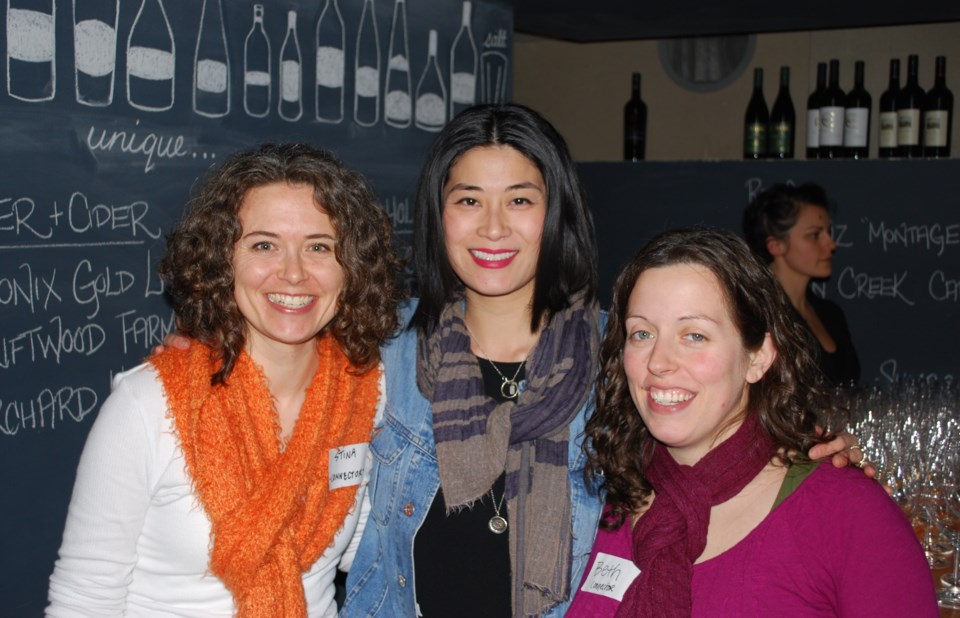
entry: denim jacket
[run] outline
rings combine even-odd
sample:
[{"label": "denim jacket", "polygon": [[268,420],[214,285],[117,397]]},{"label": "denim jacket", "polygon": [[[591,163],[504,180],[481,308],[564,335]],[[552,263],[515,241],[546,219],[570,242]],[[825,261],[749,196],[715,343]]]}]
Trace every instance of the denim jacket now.
[{"label": "denim jacket", "polygon": [[[345,603],[339,615],[343,618],[377,616],[384,618],[414,618],[417,614],[413,552],[414,539],[430,508],[440,484],[433,432],[431,404],[420,394],[416,381],[417,330],[405,330],[383,350],[386,386],[386,409],[370,443],[373,465],[367,494],[370,509],[364,532],[347,580]],[[568,470],[571,492],[573,531],[570,598],[543,614],[549,618],[560,618],[569,605],[590,555],[603,502],[594,487],[588,487],[584,477],[586,458],[582,448],[585,419],[594,410],[592,397],[571,422],[568,458]],[[403,308],[401,324],[408,324],[415,305]],[[607,315],[601,314],[601,332]]]}]

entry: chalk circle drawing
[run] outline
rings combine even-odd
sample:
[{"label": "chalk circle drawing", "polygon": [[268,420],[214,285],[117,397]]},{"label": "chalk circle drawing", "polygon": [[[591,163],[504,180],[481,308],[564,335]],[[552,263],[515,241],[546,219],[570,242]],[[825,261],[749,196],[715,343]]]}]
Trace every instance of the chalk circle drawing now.
[{"label": "chalk circle drawing", "polygon": [[385,87],[384,120],[388,125],[398,128],[404,128],[410,126],[412,119],[412,107],[410,69],[407,26],[405,0],[396,0],[394,8],[390,37]]},{"label": "chalk circle drawing", "polygon": [[342,122],[344,115],[345,51],[345,30],[343,18],[336,0],[327,0],[317,22],[316,31],[315,111],[315,117],[319,122],[334,123]]},{"label": "chalk circle drawing", "polygon": [[164,111],[173,108],[175,93],[175,60],[176,54],[173,33],[162,0],[143,0],[137,13],[127,41],[126,54],[127,67],[126,76],[127,99],[129,104],[134,108],[146,111]]},{"label": "chalk circle drawing", "polygon": [[10,96],[23,101],[35,102],[52,100],[56,94],[55,33],[55,22],[56,4],[54,0],[8,0],[6,20],[7,50],[7,91]]},{"label": "chalk circle drawing", "polygon": [[251,117],[265,117],[269,114],[272,95],[272,78],[270,42],[264,27],[264,6],[256,3],[253,8],[253,22],[244,42],[244,110]]},{"label": "chalk circle drawing", "polygon": [[499,104],[506,103],[508,68],[508,58],[503,52],[487,50],[482,53],[480,59],[480,70],[481,102]]},{"label": "chalk circle drawing", "polygon": [[200,25],[194,54],[193,109],[195,113],[208,117],[222,117],[230,112],[230,66],[222,8],[220,0],[204,0],[201,12]]},{"label": "chalk circle drawing", "polygon": [[119,0],[73,0],[74,65],[75,91],[76,101],[84,105],[98,107],[107,106],[112,103],[114,92],[117,45],[117,23],[119,12]]},{"label": "chalk circle drawing", "polygon": [[281,118],[287,121],[297,121],[302,115],[302,57],[296,30],[297,15],[296,11],[288,11],[287,30],[280,52],[280,99],[278,105],[278,112]]},{"label": "chalk circle drawing", "polygon": [[461,26],[451,47],[450,56],[450,118],[455,117],[459,112],[476,103],[477,61],[477,49],[470,26],[471,14],[471,1],[464,1],[462,7]]},{"label": "chalk circle drawing", "polygon": [[373,2],[369,0],[364,0],[364,4],[356,41],[354,105],[354,121],[361,126],[373,126],[378,122],[380,102],[380,47]]},{"label": "chalk circle drawing", "polygon": [[428,42],[428,59],[417,85],[416,94],[415,125],[422,130],[433,132],[438,132],[446,122],[447,96],[442,77],[437,61],[437,30],[430,30]]}]

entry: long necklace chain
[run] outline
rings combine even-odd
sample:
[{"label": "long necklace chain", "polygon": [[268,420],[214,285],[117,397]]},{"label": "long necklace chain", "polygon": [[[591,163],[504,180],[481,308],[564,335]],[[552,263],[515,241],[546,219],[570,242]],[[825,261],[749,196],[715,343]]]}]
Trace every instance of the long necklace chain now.
[{"label": "long necklace chain", "polygon": [[483,349],[478,340],[473,334],[468,327],[464,324],[470,337],[474,342],[479,350],[501,378],[502,382],[500,390],[503,397],[507,399],[514,399],[519,395],[520,387],[517,378],[526,361],[526,358],[519,364],[512,378],[506,376],[501,371],[487,353]]},{"label": "long necklace chain", "polygon": [[491,487],[489,494],[495,514],[488,522],[488,526],[491,531],[496,534],[502,534],[508,529],[508,522],[505,517],[501,516],[500,509],[503,505],[505,497],[506,489],[501,497],[500,504],[497,504],[492,488]]}]

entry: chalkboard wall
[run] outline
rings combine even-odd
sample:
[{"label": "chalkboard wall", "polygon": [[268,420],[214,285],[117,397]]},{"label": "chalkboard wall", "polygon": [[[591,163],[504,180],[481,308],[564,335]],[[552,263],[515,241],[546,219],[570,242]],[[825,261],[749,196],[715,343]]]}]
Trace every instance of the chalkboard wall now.
[{"label": "chalkboard wall", "polygon": [[511,97],[512,11],[498,2],[434,0],[285,0],[257,3],[246,0],[4,0],[0,12],[0,134],[0,470],[0,616],[40,616],[82,445],[115,372],[136,365],[174,324],[155,270],[167,233],[197,176],[233,151],[267,141],[305,141],[332,150],[367,177],[393,220],[402,249],[410,245],[411,197],[424,152],[445,120],[471,102],[506,101]]},{"label": "chalkboard wall", "polygon": [[833,218],[833,233],[838,245],[831,279],[814,283],[816,292],[838,303],[846,314],[862,367],[862,382],[882,385],[903,377],[957,379],[960,371],[960,160],[869,161],[842,161],[641,163],[586,163],[579,166],[596,220],[600,251],[601,289],[606,303],[617,273],[643,243],[658,232],[671,227],[699,224],[716,225],[739,232],[742,209],[758,191],[777,182],[818,182],[839,207]]}]

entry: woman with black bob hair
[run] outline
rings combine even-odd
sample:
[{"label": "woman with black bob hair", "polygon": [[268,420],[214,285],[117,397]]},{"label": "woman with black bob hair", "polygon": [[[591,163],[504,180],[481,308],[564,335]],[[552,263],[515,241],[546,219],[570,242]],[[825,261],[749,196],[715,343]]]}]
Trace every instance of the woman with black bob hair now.
[{"label": "woman with black bob hair", "polygon": [[845,316],[839,306],[814,294],[810,288],[811,280],[828,278],[832,272],[832,258],[837,245],[831,235],[830,215],[834,208],[823,187],[809,182],[796,186],[783,183],[777,184],[759,193],[744,211],[742,225],[747,243],[762,262],[769,265],[779,283],[788,296],[797,317],[817,343],[815,350],[822,374],[830,384],[843,384],[859,381],[860,365]]}]

